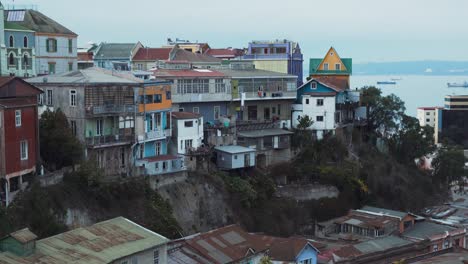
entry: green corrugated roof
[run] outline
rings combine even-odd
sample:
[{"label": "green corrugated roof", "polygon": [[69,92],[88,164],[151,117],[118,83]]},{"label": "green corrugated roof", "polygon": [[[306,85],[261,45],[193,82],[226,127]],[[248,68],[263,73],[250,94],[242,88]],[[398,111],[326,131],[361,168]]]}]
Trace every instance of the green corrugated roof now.
[{"label": "green corrugated roof", "polygon": [[324,74],[328,75],[339,74],[352,74],[352,58],[341,58],[341,59],[347,70],[345,71],[337,71],[333,70],[323,71],[318,71],[316,70],[319,66],[323,60],[322,58],[312,58],[310,59],[309,70],[309,74]]},{"label": "green corrugated roof", "polygon": [[111,263],[121,258],[159,246],[166,243],[170,240],[162,236],[140,226],[122,217],[118,217],[113,219],[98,223],[88,227],[75,229],[58,235],[40,240],[36,242],[36,249],[33,255],[26,257],[20,257],[8,252],[4,252],[0,253],[0,262],[7,264],[59,263],[90,264],[100,264]]},{"label": "green corrugated roof", "polygon": [[34,32],[35,31],[33,31],[28,28],[22,26],[16,23],[6,21],[4,22],[5,28],[5,30],[18,30]]}]

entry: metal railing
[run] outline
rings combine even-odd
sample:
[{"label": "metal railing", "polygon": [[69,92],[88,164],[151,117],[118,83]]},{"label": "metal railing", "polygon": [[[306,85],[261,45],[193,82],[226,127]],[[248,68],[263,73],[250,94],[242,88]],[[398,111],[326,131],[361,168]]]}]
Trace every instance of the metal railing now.
[{"label": "metal railing", "polygon": [[145,133],[145,139],[148,140],[162,138],[166,137],[171,136],[171,130],[169,129],[164,129],[166,130],[162,130],[150,131]]},{"label": "metal railing", "polygon": [[243,56],[243,59],[289,59],[289,54],[248,54]]},{"label": "metal railing", "polygon": [[112,135],[98,136],[88,137],[85,139],[87,147],[88,146],[98,146],[115,144],[122,143],[129,143],[133,142],[134,138],[134,135],[120,135],[116,134],[118,135]]},{"label": "metal railing", "polygon": [[104,114],[108,114],[127,113],[131,113],[135,112],[137,106],[133,105],[102,105],[100,106],[93,106],[86,112],[88,112],[95,115]]}]

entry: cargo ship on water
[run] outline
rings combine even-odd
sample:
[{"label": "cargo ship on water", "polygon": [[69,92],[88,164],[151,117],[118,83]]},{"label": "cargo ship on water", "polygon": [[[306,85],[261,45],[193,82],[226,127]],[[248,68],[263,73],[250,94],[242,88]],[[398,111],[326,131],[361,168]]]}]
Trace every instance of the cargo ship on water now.
[{"label": "cargo ship on water", "polygon": [[464,81],[466,82],[460,83],[447,83],[447,86],[450,88],[461,87],[468,88],[468,82]]}]

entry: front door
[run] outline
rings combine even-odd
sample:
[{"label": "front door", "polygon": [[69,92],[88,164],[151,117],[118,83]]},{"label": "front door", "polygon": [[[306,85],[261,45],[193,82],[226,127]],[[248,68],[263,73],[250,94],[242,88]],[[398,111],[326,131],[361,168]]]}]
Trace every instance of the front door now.
[{"label": "front door", "polygon": [[270,108],[268,107],[269,108],[264,108],[264,119],[266,120],[270,120]]},{"label": "front door", "polygon": [[250,163],[250,154],[245,154],[244,157],[244,161],[245,167],[249,167],[251,166]]}]

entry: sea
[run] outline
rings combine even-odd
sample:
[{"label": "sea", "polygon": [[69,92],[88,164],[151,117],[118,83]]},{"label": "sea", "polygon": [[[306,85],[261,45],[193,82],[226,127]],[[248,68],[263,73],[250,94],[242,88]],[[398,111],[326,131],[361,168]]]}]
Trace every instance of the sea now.
[{"label": "sea", "polygon": [[[420,75],[392,76],[380,75],[353,75],[351,78],[351,89],[360,88],[366,86],[375,86],[382,90],[383,95],[388,95],[393,93],[405,102],[406,110],[406,114],[412,116],[416,117],[417,109],[419,107],[444,106],[444,97],[447,95],[468,95],[468,88],[448,88],[446,83],[462,83],[466,81],[468,82],[468,75],[464,76],[442,76]],[[392,78],[398,78],[395,85],[377,85],[377,81],[390,81]]]}]

